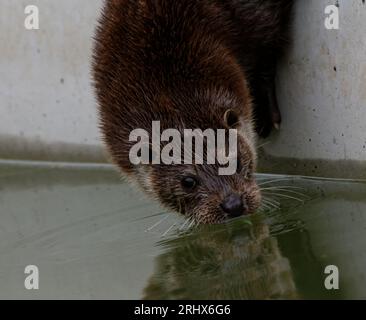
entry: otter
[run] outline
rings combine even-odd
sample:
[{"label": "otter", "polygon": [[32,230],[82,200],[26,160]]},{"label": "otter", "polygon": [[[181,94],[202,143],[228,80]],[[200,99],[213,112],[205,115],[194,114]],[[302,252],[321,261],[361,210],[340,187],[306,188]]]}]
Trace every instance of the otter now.
[{"label": "otter", "polygon": [[[130,181],[134,182],[168,209],[176,211],[203,224],[219,223],[231,218],[254,213],[260,205],[261,193],[254,176],[256,165],[256,143],[257,135],[265,137],[275,128],[279,129],[281,118],[275,94],[275,81],[276,63],[288,41],[288,32],[293,0],[106,0],[96,32],[93,59],[93,77],[99,109],[101,130],[112,161],[117,165]],[[152,121],[160,121],[161,130],[172,128],[182,131],[186,129],[236,129],[238,133],[237,169],[234,175],[218,176],[217,164],[151,165],[133,165],[129,158],[129,151],[134,144],[129,139],[130,132],[139,127],[150,133]]]}]

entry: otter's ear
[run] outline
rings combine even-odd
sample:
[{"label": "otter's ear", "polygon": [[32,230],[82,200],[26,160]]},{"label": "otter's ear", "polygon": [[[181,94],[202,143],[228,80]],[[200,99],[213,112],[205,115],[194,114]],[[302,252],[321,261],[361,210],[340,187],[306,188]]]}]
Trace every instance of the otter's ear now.
[{"label": "otter's ear", "polygon": [[238,127],[240,123],[238,114],[233,110],[231,109],[229,109],[225,112],[224,117],[224,122],[226,126],[233,129]]}]

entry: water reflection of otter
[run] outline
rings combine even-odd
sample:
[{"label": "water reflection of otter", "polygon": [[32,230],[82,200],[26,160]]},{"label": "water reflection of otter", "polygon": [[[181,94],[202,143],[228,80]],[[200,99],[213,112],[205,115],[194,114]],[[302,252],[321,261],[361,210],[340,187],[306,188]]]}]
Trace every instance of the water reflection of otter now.
[{"label": "water reflection of otter", "polygon": [[169,248],[166,253],[158,257],[155,272],[145,290],[145,299],[293,299],[297,298],[296,290],[289,261],[282,256],[276,239],[270,236],[268,226],[259,222],[249,229],[241,226],[220,226],[218,230],[209,228],[183,238],[167,241],[164,245]]}]

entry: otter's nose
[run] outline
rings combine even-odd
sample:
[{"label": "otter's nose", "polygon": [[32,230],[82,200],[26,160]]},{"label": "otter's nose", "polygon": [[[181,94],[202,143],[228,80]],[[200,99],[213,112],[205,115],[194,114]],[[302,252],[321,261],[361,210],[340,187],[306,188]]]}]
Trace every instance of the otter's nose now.
[{"label": "otter's nose", "polygon": [[230,196],[226,197],[223,201],[221,205],[221,207],[225,213],[226,213],[231,217],[237,217],[244,214],[244,207],[243,202],[240,196],[236,194],[231,194]]}]

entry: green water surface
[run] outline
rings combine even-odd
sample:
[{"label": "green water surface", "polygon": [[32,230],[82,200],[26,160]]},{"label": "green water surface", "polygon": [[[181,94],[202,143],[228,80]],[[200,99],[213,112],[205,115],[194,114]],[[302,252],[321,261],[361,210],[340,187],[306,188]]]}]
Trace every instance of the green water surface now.
[{"label": "green water surface", "polygon": [[[258,214],[215,226],[195,226],[176,214],[170,214],[121,180],[112,167],[61,165],[45,166],[37,164],[28,165],[4,163],[0,167],[0,299],[194,299],[366,299],[366,184],[361,182],[307,179],[298,177],[259,175],[258,180],[266,190],[266,204]],[[24,284],[25,276],[24,271],[27,265],[36,265],[39,270],[39,290],[26,290]],[[336,265],[339,271],[339,290],[326,290],[324,283],[326,276],[324,272],[327,265]]]}]

